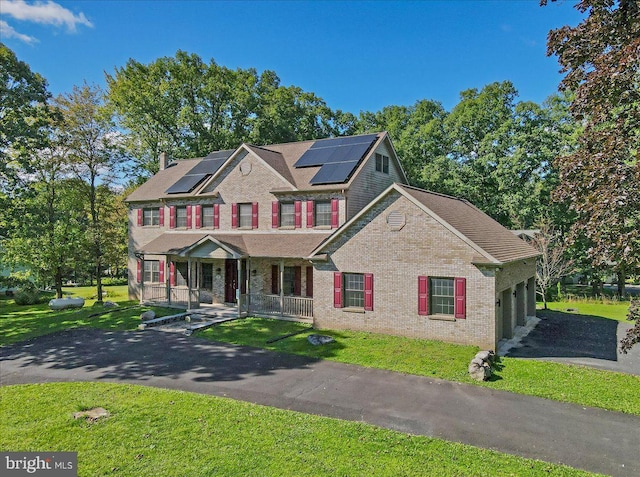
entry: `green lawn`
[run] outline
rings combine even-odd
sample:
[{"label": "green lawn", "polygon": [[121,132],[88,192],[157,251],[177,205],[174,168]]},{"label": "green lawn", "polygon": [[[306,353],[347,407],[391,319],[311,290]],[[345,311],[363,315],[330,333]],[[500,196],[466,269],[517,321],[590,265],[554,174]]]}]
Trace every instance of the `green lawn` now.
[{"label": "green lawn", "polygon": [[574,311],[569,312],[575,314],[596,316],[621,321],[626,321],[627,315],[629,308],[629,302],[617,302],[609,301],[605,303],[600,303],[593,301],[582,300],[578,301],[549,302],[548,305],[549,310],[566,312],[569,308]]},{"label": "green lawn", "polygon": [[74,309],[59,311],[50,310],[46,303],[36,305],[18,306],[12,300],[0,295],[0,346],[21,341],[42,335],[72,328],[87,327],[114,330],[135,330],[140,323],[140,314],[147,309],[153,309],[159,317],[177,313],[177,309],[158,307],[139,307],[135,301],[128,301],[126,285],[114,287],[104,287],[108,295],[104,298],[117,302],[121,308],[136,306],[132,308],[113,312],[94,317],[88,316],[108,309],[95,305],[95,287],[64,288],[65,293],[71,296],[81,296],[86,299],[85,306],[81,309]]},{"label": "green lawn", "polygon": [[418,375],[427,376],[562,401],[640,415],[640,377],[620,373],[564,364],[505,357],[500,359],[495,373],[490,381],[480,383],[469,378],[466,367],[479,348],[471,346],[464,346],[431,341],[360,332],[323,330],[322,334],[333,336],[337,342],[318,347],[310,345],[306,338],[311,331],[268,344],[269,339],[305,329],[308,325],[269,319],[251,318],[218,325],[197,335],[211,340],[258,347],[336,361]]},{"label": "green lawn", "polygon": [[[79,476],[210,476],[214,475],[261,476],[285,475],[298,476],[348,475],[353,476],[577,476],[594,475],[570,468],[421,436],[413,436],[368,425],[287,411],[216,397],[128,385],[97,383],[55,383],[0,387],[0,448],[4,451],[77,451],[79,460]],[[99,406],[107,409],[111,415],[93,423],[72,419],[73,412]]]}]

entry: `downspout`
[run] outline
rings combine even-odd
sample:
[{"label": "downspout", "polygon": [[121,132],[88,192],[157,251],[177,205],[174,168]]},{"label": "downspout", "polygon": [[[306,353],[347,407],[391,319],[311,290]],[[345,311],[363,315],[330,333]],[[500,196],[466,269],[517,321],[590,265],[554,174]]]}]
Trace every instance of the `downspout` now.
[{"label": "downspout", "polygon": [[242,268],[242,259],[241,257],[237,259],[237,276],[238,278],[236,282],[236,288],[235,292],[236,292],[238,314],[237,315],[239,318],[241,315],[241,305],[242,299],[241,290]]},{"label": "downspout", "polygon": [[187,310],[191,310],[192,306],[191,298],[192,274],[192,265],[191,256],[189,253],[188,258],[188,295],[187,306]]}]

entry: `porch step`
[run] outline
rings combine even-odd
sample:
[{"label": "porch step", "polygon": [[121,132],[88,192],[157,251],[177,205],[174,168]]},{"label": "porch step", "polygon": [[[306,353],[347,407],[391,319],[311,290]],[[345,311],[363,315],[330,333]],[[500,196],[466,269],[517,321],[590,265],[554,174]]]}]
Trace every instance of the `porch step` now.
[{"label": "porch step", "polygon": [[181,333],[189,336],[198,331],[200,331],[221,323],[238,319],[237,315],[235,316],[225,313],[208,313],[204,314],[191,312],[185,312],[179,314],[147,320],[141,324],[139,328],[143,330],[148,328],[155,331],[159,331]]},{"label": "porch step", "polygon": [[143,328],[158,326],[166,324],[185,319],[185,317],[189,315],[189,313],[185,312],[177,314],[161,317],[156,318],[142,322]]}]

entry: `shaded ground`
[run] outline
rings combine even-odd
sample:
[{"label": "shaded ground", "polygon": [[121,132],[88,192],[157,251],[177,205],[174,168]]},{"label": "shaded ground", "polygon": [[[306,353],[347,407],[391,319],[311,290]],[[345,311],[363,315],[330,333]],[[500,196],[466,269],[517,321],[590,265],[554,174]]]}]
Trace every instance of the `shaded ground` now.
[{"label": "shaded ground", "polygon": [[4,385],[39,382],[70,381],[102,381],[130,383],[216,395],[308,413],[364,422],[412,434],[431,436],[612,475],[629,476],[640,475],[640,462],[637,458],[640,417],[446,381],[266,351],[260,349],[216,343],[169,333],[125,332],[108,332],[90,329],[78,329],[40,337],[28,342],[0,348],[0,382]]},{"label": "shaded ground", "polygon": [[546,310],[538,312],[538,316],[541,320],[537,325],[521,342],[521,346],[510,350],[507,355],[513,357],[542,359],[566,363],[577,364],[638,375],[640,375],[640,346],[636,346],[626,355],[619,352],[619,343],[632,323],[620,322],[599,317]]}]

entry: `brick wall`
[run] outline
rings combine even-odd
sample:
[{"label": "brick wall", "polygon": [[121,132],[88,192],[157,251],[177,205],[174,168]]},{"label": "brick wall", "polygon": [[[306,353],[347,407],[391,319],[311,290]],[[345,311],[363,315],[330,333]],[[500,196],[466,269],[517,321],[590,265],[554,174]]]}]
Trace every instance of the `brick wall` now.
[{"label": "brick wall", "polygon": [[[327,247],[330,257],[329,262],[315,262],[314,323],[318,328],[351,329],[476,345],[488,349],[495,349],[495,297],[494,277],[481,271],[470,263],[477,252],[399,193],[392,191],[389,195],[348,229],[341,237]],[[418,315],[418,279],[420,275],[435,277],[466,277],[466,319],[447,321],[433,317]],[[333,271],[374,274],[374,310],[356,313],[333,307]],[[401,230],[392,230],[387,224],[387,216],[392,210],[404,214],[406,223]]]}]

